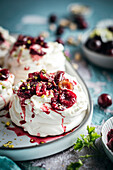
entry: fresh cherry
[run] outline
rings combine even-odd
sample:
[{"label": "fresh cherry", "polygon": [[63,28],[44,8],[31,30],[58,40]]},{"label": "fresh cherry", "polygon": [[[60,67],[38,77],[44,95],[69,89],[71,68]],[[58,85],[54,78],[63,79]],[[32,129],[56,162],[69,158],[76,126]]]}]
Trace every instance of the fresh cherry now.
[{"label": "fresh cherry", "polygon": [[7,69],[1,69],[0,72],[0,80],[4,80],[8,79],[9,75],[9,70]]},{"label": "fresh cherry", "polygon": [[49,16],[49,22],[51,23],[55,23],[57,20],[57,16],[54,14],[53,14]]},{"label": "fresh cherry", "polygon": [[107,144],[108,148],[113,152],[113,138],[111,138]]},{"label": "fresh cherry", "polygon": [[109,26],[108,28],[112,33],[113,31],[113,26]]},{"label": "fresh cherry", "polygon": [[106,108],[112,105],[112,99],[110,95],[108,94],[104,94],[106,93],[102,94],[98,97],[98,103],[100,107],[105,108]]},{"label": "fresh cherry", "polygon": [[107,135],[108,141],[112,138],[113,138],[113,129],[111,129],[108,133]]},{"label": "fresh cherry", "polygon": [[99,40],[92,39],[92,41],[91,39],[88,45],[89,49],[94,50],[92,51],[97,51],[101,49],[101,45],[102,45],[101,41]]},{"label": "fresh cherry", "polygon": [[106,53],[107,55],[112,56],[113,56],[113,48],[106,51]]},{"label": "fresh cherry", "polygon": [[58,26],[56,31],[56,35],[62,35],[64,32],[64,27],[60,26]]}]

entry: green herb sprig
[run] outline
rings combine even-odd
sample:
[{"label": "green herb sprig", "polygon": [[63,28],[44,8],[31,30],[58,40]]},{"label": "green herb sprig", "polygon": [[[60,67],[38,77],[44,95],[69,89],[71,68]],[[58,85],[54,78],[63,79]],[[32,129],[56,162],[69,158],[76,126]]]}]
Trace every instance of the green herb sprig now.
[{"label": "green herb sprig", "polygon": [[[95,132],[95,127],[91,127],[87,126],[87,129],[88,133],[85,137],[85,135],[81,135],[80,134],[81,138],[77,138],[77,140],[75,144],[74,145],[74,150],[76,151],[80,151],[85,147],[89,148],[93,148],[94,150],[98,151],[98,149],[95,143],[97,141],[95,140],[101,137],[101,136]],[[82,165],[83,167],[83,163],[85,160],[86,159],[90,157],[92,157],[95,155],[87,155],[89,154],[82,156],[79,157],[84,158],[84,160],[80,160],[79,158],[78,162],[74,162],[73,164],[73,162],[69,165],[67,166],[67,170],[78,170]]]}]

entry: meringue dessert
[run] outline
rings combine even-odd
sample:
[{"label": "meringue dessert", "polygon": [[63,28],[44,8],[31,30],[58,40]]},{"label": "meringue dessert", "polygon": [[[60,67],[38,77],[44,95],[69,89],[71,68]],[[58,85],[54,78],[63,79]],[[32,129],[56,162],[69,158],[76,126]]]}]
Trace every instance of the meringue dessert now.
[{"label": "meringue dessert", "polygon": [[8,104],[13,93],[12,86],[14,82],[14,75],[8,72],[10,71],[7,69],[1,69],[0,67],[0,110],[4,108]]},{"label": "meringue dessert", "polygon": [[3,28],[1,26],[0,29],[0,65],[3,65],[4,61],[4,57],[5,57],[9,50],[11,45],[15,42],[15,38],[10,35],[9,36],[9,32]]},{"label": "meringue dessert", "polygon": [[50,72],[54,72],[60,70],[65,70],[65,57],[63,52],[64,48],[62,44],[55,42],[50,42],[46,43],[44,40],[44,38],[40,36],[35,38],[27,36],[20,35],[9,53],[9,55],[5,63],[13,74],[16,75],[15,80],[15,84],[21,80],[22,79],[27,79],[27,75],[32,72],[39,71],[42,69],[45,69],[49,71]]},{"label": "meringue dessert", "polygon": [[11,101],[10,106],[9,112],[11,117],[12,122],[21,127],[31,135],[36,136],[44,137],[49,136],[54,136],[62,134],[71,130],[79,125],[80,125],[86,114],[87,108],[87,98],[81,86],[77,81],[75,77],[72,77],[63,71],[58,71],[54,73],[48,73],[44,70],[42,70],[39,72],[30,73],[27,80],[23,82],[19,82],[14,88],[14,93]]}]

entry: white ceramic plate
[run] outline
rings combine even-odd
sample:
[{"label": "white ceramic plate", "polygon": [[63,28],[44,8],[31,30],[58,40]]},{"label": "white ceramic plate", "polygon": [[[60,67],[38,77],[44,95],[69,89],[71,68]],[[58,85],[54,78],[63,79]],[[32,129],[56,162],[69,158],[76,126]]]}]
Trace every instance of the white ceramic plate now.
[{"label": "white ceramic plate", "polygon": [[[77,138],[80,134],[84,133],[85,129],[86,129],[87,125],[89,125],[91,121],[93,110],[91,98],[87,88],[83,81],[76,71],[74,70],[69,62],[66,62],[66,72],[70,74],[71,75],[76,77],[83,88],[85,93],[86,93],[88,101],[88,108],[87,113],[82,123],[74,130],[68,133],[61,135],[62,136],[43,138],[33,137],[29,135],[26,133],[23,135],[23,130],[20,128],[16,128],[16,132],[21,136],[17,136],[15,132],[11,130],[8,130],[4,123],[3,122],[11,121],[10,118],[5,117],[7,116],[0,117],[0,155],[4,155],[16,161],[32,160],[33,159],[45,157],[59,152],[64,150],[68,148],[73,145]],[[3,145],[4,144],[8,142],[9,141],[13,142],[10,144],[15,146],[13,147],[15,148],[4,148]],[[33,141],[31,139],[38,141],[38,143],[36,142],[32,143],[29,141]],[[46,141],[46,143],[44,143],[38,144],[41,142],[39,141],[44,142]],[[14,127],[11,123],[10,127],[11,127],[15,128]]]}]

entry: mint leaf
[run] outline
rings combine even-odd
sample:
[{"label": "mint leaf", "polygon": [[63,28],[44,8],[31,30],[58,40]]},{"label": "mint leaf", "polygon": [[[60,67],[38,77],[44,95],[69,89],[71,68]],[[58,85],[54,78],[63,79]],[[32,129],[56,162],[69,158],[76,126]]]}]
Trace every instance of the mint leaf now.
[{"label": "mint leaf", "polygon": [[81,160],[79,158],[78,162],[72,163],[71,164],[67,166],[67,170],[78,170],[82,165],[83,167],[83,164]]},{"label": "mint leaf", "polygon": [[77,138],[77,142],[75,143],[74,148],[75,150],[79,150],[79,151],[84,147],[83,142],[80,138]]}]

